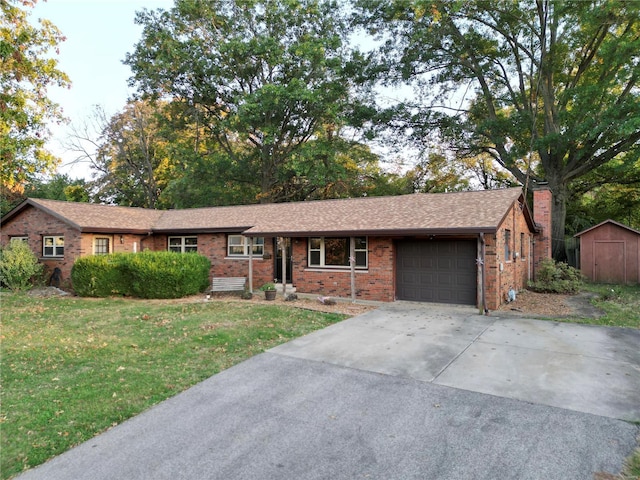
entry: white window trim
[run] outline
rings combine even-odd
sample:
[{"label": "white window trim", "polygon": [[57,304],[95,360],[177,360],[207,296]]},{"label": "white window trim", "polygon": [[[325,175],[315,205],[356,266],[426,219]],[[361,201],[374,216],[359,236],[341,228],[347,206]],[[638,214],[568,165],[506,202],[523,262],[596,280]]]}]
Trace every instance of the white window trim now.
[{"label": "white window trim", "polygon": [[[102,236],[94,236],[93,239],[92,246],[92,250],[94,255],[101,255],[113,253],[113,238],[114,237],[110,236],[100,235]],[[104,253],[103,252],[97,253],[96,252],[96,244],[98,239],[104,239],[108,240],[108,252]]]},{"label": "white window trim", "polygon": [[[171,245],[171,239],[180,239],[180,253],[194,252],[198,252],[197,236],[193,235],[188,235],[184,236],[168,236],[167,241],[167,251],[173,251],[172,247],[177,249],[178,245]],[[185,239],[190,238],[196,239],[196,245],[186,245]],[[189,250],[186,248],[189,247]]]},{"label": "white window trim", "polygon": [[[245,259],[249,258],[249,249],[251,245],[250,238],[237,234],[229,235],[227,237],[227,258],[234,259],[240,258]],[[263,257],[265,249],[265,244],[264,237],[254,237],[253,244],[254,249],[261,247],[262,252],[253,252],[253,258],[260,259]],[[243,247],[243,254],[235,253],[231,253],[231,247]],[[231,238],[241,239],[242,243],[231,244]]]},{"label": "white window trim", "polygon": [[[312,271],[312,269],[321,270],[329,270],[336,271],[341,270],[346,271],[350,271],[350,267],[347,265],[325,265],[325,237],[321,237],[309,237],[307,245],[307,271]],[[311,240],[314,238],[320,238],[320,265],[311,264]],[[366,245],[365,248],[356,248],[356,252],[365,252],[365,265],[356,265],[355,270],[368,270],[368,237],[359,236],[355,238],[365,238]],[[326,237],[327,238],[345,238],[345,237]],[[313,249],[313,251],[318,251],[318,249]]]},{"label": "white window trim", "polygon": [[[48,258],[59,258],[64,257],[64,250],[65,246],[64,237],[63,235],[46,235],[42,237],[42,256]],[[48,247],[45,240],[49,238],[53,239],[53,245]],[[45,251],[46,248],[53,248],[53,254],[46,254]],[[56,245],[56,239],[62,239],[62,245]],[[62,253],[57,253],[59,248],[62,248]]]},{"label": "white window trim", "polygon": [[21,242],[29,244],[28,243],[28,236],[12,236],[14,237],[10,237],[10,242]]}]

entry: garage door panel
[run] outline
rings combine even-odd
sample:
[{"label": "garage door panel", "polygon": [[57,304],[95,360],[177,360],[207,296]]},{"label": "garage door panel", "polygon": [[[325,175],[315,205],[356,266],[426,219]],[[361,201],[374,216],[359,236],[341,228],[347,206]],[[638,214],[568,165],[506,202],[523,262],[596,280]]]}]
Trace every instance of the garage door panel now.
[{"label": "garage door panel", "polygon": [[397,298],[404,300],[464,304],[475,304],[477,287],[476,244],[475,240],[450,240],[446,241],[436,240],[415,241],[398,242],[397,249]]}]

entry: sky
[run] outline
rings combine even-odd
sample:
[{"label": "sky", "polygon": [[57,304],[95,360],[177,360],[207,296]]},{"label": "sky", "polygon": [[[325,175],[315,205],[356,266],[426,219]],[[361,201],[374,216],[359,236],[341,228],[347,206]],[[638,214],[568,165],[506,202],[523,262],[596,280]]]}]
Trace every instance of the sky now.
[{"label": "sky", "polygon": [[[145,8],[150,10],[172,8],[173,0],[49,0],[45,2],[40,0],[31,11],[30,19],[33,24],[40,18],[50,20],[67,39],[59,45],[58,68],[69,76],[72,84],[70,89],[54,87],[49,89],[48,96],[62,107],[65,116],[74,124],[79,126],[88,121],[96,104],[102,106],[109,117],[122,109],[133,90],[126,85],[131,72],[128,66],[122,64],[126,54],[133,51],[134,46],[141,37],[142,28],[134,23],[135,12]],[[64,161],[58,172],[67,174],[73,178],[90,178],[88,166],[68,164],[76,158],[75,154],[66,150],[64,146],[70,133],[70,126],[51,126],[52,137],[48,145],[49,149]]]}]

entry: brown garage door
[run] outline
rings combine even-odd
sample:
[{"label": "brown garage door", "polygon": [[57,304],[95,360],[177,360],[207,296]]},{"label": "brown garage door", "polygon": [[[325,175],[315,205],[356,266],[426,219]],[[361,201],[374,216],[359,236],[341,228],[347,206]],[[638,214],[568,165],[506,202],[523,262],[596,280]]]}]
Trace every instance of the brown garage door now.
[{"label": "brown garage door", "polygon": [[397,298],[402,300],[475,305],[477,293],[476,240],[413,240],[399,242],[397,246],[396,285]]}]

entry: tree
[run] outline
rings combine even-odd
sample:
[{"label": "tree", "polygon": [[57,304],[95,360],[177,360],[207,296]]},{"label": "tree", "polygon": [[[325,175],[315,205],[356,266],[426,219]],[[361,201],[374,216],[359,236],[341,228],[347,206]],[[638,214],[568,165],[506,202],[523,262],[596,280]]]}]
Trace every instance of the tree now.
[{"label": "tree", "polygon": [[[162,191],[168,182],[169,162],[166,151],[166,143],[160,133],[161,119],[163,104],[156,105],[141,101],[133,101],[128,103],[122,111],[112,116],[102,131],[101,138],[97,141],[98,149],[92,164],[93,169],[97,171],[94,181],[97,191],[96,196],[99,201],[139,207],[156,208]],[[81,144],[80,138],[75,142]]]},{"label": "tree", "polygon": [[60,108],[46,96],[49,86],[69,86],[69,78],[57,66],[57,60],[51,56],[52,50],[57,51],[57,45],[65,39],[58,29],[49,21],[40,19],[38,27],[29,23],[27,11],[20,8],[15,3],[31,9],[36,0],[1,0],[0,6],[0,180],[4,189],[10,191],[21,190],[22,185],[37,173],[53,171],[58,161],[44,146],[49,136],[47,122],[61,122],[63,118]]},{"label": "tree", "polygon": [[[249,0],[178,0],[171,10],[143,11],[137,14],[137,22],[144,27],[142,39],[125,61],[133,70],[132,84],[143,94],[188,103],[198,115],[198,121],[215,144],[215,156],[226,164],[229,178],[256,187],[260,202],[284,201],[291,198],[282,180],[308,171],[311,162],[333,163],[335,159],[334,146],[339,142],[340,134],[353,110],[352,80],[358,61],[350,62],[346,38],[349,33],[342,12],[335,2],[320,0],[289,0],[271,1]],[[325,142],[315,156],[302,148],[311,142]]]},{"label": "tree", "polygon": [[89,187],[84,179],[72,179],[69,175],[57,173],[49,178],[37,178],[25,185],[24,193],[25,197],[38,198],[66,201],[85,202],[89,202],[90,193]]},{"label": "tree", "polygon": [[412,1],[360,0],[360,18],[382,42],[375,72],[397,82],[411,81],[416,88],[419,102],[396,109],[402,116],[395,117],[419,141],[435,129],[460,156],[487,154],[525,186],[547,182],[553,194],[552,233],[554,258],[563,259],[566,207],[571,183],[621,155],[633,162],[640,153],[640,107],[638,81],[640,74],[640,3],[615,0],[538,0],[534,2],[447,0]]},{"label": "tree", "polygon": [[614,220],[636,229],[640,229],[640,158],[632,163],[625,156],[621,156],[596,169],[572,183],[571,188],[571,196],[568,204],[567,219],[567,234],[572,235],[608,219]]}]

